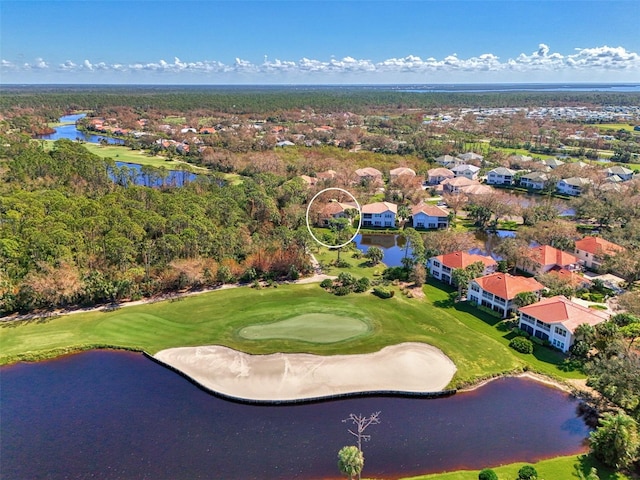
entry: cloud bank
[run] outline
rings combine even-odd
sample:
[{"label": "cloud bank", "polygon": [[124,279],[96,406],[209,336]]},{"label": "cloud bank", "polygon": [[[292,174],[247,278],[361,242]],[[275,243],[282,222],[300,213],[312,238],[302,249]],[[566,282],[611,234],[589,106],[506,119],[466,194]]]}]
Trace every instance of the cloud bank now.
[{"label": "cloud bank", "polygon": [[503,60],[495,54],[489,53],[463,59],[454,53],[441,59],[430,57],[425,59],[412,55],[375,62],[368,59],[359,59],[348,56],[341,59],[323,60],[304,58],[295,61],[278,59],[255,63],[238,58],[232,63],[209,60],[187,62],[175,57],[172,62],[164,60],[142,63],[95,63],[88,59],[80,61],[67,60],[56,65],[40,57],[29,63],[15,63],[5,59],[0,60],[0,70],[6,79],[27,78],[37,83],[44,78],[71,83],[75,80],[106,82],[124,79],[189,81],[213,81],[233,83],[239,80],[273,83],[285,81],[317,83],[324,81],[343,81],[392,82],[436,80],[453,82],[474,79],[478,81],[522,81],[557,80],[592,81],[596,80],[621,81],[637,81],[640,76],[640,55],[620,47],[603,46],[590,48],[577,48],[570,54],[552,53],[550,47],[541,43],[534,52]]}]

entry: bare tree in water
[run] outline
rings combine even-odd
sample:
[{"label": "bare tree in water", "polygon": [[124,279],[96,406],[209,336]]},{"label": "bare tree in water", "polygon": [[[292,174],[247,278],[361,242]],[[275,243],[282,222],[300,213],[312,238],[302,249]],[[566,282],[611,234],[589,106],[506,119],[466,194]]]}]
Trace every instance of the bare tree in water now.
[{"label": "bare tree in water", "polygon": [[[365,430],[371,425],[380,424],[380,412],[376,412],[367,417],[366,417],[361,414],[350,414],[348,418],[341,421],[344,423],[352,423],[355,427],[354,429],[348,428],[349,433],[356,437],[357,442],[357,446],[360,452],[362,452],[362,442],[371,440],[371,435],[365,434]],[[360,480],[360,472],[358,472],[358,477]]]}]

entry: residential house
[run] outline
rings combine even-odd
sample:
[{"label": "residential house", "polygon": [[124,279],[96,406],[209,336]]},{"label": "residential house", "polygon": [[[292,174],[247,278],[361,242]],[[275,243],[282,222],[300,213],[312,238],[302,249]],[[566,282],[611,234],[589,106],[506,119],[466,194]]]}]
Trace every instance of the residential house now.
[{"label": "residential house", "polygon": [[546,273],[556,267],[571,271],[576,271],[580,269],[579,260],[577,256],[571,254],[547,245],[543,245],[537,247],[531,248],[529,252],[528,260],[519,266],[522,270],[535,275]]},{"label": "residential house", "polygon": [[534,190],[540,190],[544,189],[546,185],[549,180],[549,176],[545,173],[541,172],[531,172],[531,173],[524,175],[520,178],[520,186]]},{"label": "residential house", "polygon": [[449,212],[448,210],[438,206],[426,204],[420,204],[412,207],[412,224],[413,228],[428,229],[437,229],[448,228],[449,224]]},{"label": "residential house", "polygon": [[471,280],[468,289],[467,297],[470,302],[487,307],[499,313],[504,319],[517,309],[513,301],[518,294],[525,292],[533,292],[539,296],[541,292],[545,287],[533,278],[518,276],[514,276],[507,273],[495,273]]},{"label": "residential house", "polygon": [[473,184],[471,185],[463,186],[459,188],[459,192],[469,196],[474,196],[485,195],[495,193],[495,190],[491,186],[479,184]]},{"label": "residential house", "polygon": [[462,159],[458,158],[448,155],[444,155],[437,158],[436,157],[435,162],[446,168],[451,168],[460,165],[467,163]]},{"label": "residential house", "polygon": [[519,154],[514,154],[516,155],[512,155],[509,157],[512,161],[517,162],[526,162],[531,161],[534,159],[530,156]]},{"label": "residential house", "polygon": [[480,169],[479,167],[472,165],[463,164],[452,168],[451,169],[454,173],[456,177],[463,177],[467,178],[471,180],[477,180]]},{"label": "residential house", "polygon": [[554,169],[560,166],[565,164],[565,162],[555,158],[551,159],[547,159],[540,162],[543,165],[548,168],[553,170]]},{"label": "residential house", "polygon": [[443,167],[431,169],[427,171],[428,181],[428,185],[437,185],[447,179],[451,179],[456,177],[454,172],[448,169]]},{"label": "residential house", "polygon": [[375,203],[369,204],[362,206],[362,226],[369,227],[395,227],[397,212],[397,205],[389,202],[377,202]]},{"label": "residential house", "polygon": [[580,274],[575,271],[571,271],[560,267],[554,267],[546,273],[548,275],[553,276],[561,282],[566,283],[576,290],[587,289],[591,286],[592,282],[589,278]]},{"label": "residential house", "polygon": [[556,187],[559,193],[567,195],[576,196],[581,194],[587,186],[591,185],[591,180],[587,178],[581,177],[571,177],[569,178],[560,180],[557,184]]},{"label": "residential house", "polygon": [[456,157],[460,159],[461,159],[465,162],[471,162],[473,161],[478,162],[482,162],[484,158],[482,155],[472,152],[466,152],[468,153],[460,154]]},{"label": "residential house", "polygon": [[585,324],[593,326],[609,320],[609,314],[603,311],[591,309],[575,303],[560,295],[544,299],[536,303],[519,308],[519,328],[540,339],[548,341],[554,346],[564,352],[568,352],[576,339],[575,332],[578,326]]},{"label": "residential house", "polygon": [[382,184],[382,172],[374,168],[370,167],[366,167],[361,169],[356,170],[355,172],[361,182],[378,183]]},{"label": "residential house", "polygon": [[333,170],[330,169],[323,172],[319,172],[316,176],[319,181],[326,181],[334,179],[337,175],[337,172]]},{"label": "residential house", "polygon": [[454,194],[461,193],[461,188],[467,187],[473,185],[480,185],[477,180],[471,180],[465,177],[456,177],[456,178],[444,180],[441,184],[444,192]]},{"label": "residential house", "polygon": [[355,203],[331,201],[322,208],[317,215],[316,221],[316,225],[322,227],[328,227],[331,219],[344,218],[350,218],[346,210],[357,210],[357,206]]},{"label": "residential house", "polygon": [[316,184],[318,180],[316,177],[312,177],[305,175],[300,175],[299,178],[301,178],[305,185],[310,187],[316,185]]},{"label": "residential house", "polygon": [[607,177],[617,176],[623,181],[631,180],[633,176],[633,171],[625,167],[619,166],[615,166],[604,169]]},{"label": "residential house", "polygon": [[499,167],[489,171],[487,175],[487,183],[491,185],[513,185],[515,181],[514,177],[517,171],[503,167]]},{"label": "residential house", "polygon": [[447,284],[453,284],[453,279],[452,274],[454,269],[463,269],[477,262],[482,262],[485,266],[483,274],[487,275],[494,272],[497,267],[497,263],[492,257],[476,254],[472,254],[462,251],[459,251],[451,253],[432,257],[428,260],[427,265],[430,275],[435,278]]},{"label": "residential house", "polygon": [[412,169],[407,167],[401,167],[390,170],[390,178],[392,181],[396,179],[401,176],[409,176],[414,177],[416,176],[416,172]]},{"label": "residential house", "polygon": [[575,253],[578,257],[580,262],[583,263],[586,268],[593,269],[598,269],[602,264],[606,256],[612,256],[618,253],[626,250],[624,247],[608,241],[599,237],[589,236],[575,242]]}]

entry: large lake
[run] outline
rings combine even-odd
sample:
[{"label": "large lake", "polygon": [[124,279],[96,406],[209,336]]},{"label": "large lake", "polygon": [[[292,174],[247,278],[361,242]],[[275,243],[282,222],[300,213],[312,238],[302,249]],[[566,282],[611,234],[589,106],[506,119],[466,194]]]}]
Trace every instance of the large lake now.
[{"label": "large lake", "polygon": [[108,144],[119,145],[124,145],[124,140],[122,139],[105,136],[90,134],[81,131],[77,129],[75,124],[79,119],[84,118],[87,114],[74,114],[72,115],[66,115],[59,118],[59,123],[69,123],[66,125],[62,125],[54,128],[55,132],[48,135],[42,135],[37,138],[48,140],[60,140],[58,139],[80,140],[91,143],[98,143],[102,140],[105,140]]},{"label": "large lake", "polygon": [[315,479],[338,478],[336,451],[354,442],[342,420],[352,413],[368,414],[381,410],[382,424],[370,427],[371,441],[364,445],[366,477],[391,479],[416,474],[500,464],[583,452],[588,429],[576,413],[577,402],[562,392],[526,379],[504,378],[471,392],[440,399],[414,399],[387,397],[358,398],[295,406],[253,406],[230,402],[208,394],[181,377],[137,353],[94,351],[33,364],[18,364],[0,368],[0,458],[0,475],[3,480],[89,478],[114,479]]}]

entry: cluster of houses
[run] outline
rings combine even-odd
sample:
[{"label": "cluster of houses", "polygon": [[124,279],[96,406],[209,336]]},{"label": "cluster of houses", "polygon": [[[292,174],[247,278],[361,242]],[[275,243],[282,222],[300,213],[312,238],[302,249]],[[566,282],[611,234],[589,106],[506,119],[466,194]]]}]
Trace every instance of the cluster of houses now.
[{"label": "cluster of houses", "polygon": [[[449,228],[449,210],[435,205],[421,203],[412,207],[408,226],[418,229],[436,229]],[[398,216],[398,205],[390,202],[375,202],[361,206],[361,223],[363,227],[392,228],[396,227]],[[357,204],[350,202],[329,201],[319,210],[315,219],[315,225],[325,227],[329,225],[332,218],[349,218],[357,214]]]},{"label": "cluster of houses", "polygon": [[[433,187],[436,193],[453,193],[477,194],[492,193],[488,185],[499,186],[519,186],[532,190],[542,190],[548,187],[553,180],[549,172],[566,163],[558,159],[549,159],[539,162],[540,171],[535,171],[523,174],[515,170],[504,167],[498,167],[486,172],[486,185],[481,183],[480,168],[476,164],[482,164],[484,156],[470,152],[456,157],[445,155],[434,159],[441,166],[428,171],[425,184]],[[603,170],[606,177],[604,185],[599,188],[620,191],[620,183],[630,180],[634,177],[634,171],[622,166],[613,166]],[[561,194],[573,196],[580,195],[586,187],[592,185],[592,180],[587,177],[575,176],[561,179],[555,183],[555,189]],[[532,157],[517,155],[519,161],[533,161]],[[579,167],[588,167],[585,162],[576,162]]]},{"label": "cluster of houses", "polygon": [[[505,318],[517,312],[519,316],[519,328],[531,335],[548,342],[563,352],[567,352],[575,340],[575,331],[578,326],[585,323],[594,326],[609,319],[609,314],[603,311],[590,309],[560,295],[548,298],[541,297],[545,287],[534,278],[497,272],[497,263],[492,257],[460,251],[432,257],[428,262],[428,268],[431,276],[447,284],[454,284],[453,270],[462,269],[481,261],[485,268],[482,275],[471,280],[468,285],[467,299],[474,305],[481,305],[494,311]],[[562,251],[547,245],[531,248],[528,261],[522,264],[522,270],[532,274],[548,273],[572,280],[574,286],[587,286],[590,281],[578,273],[583,266],[589,268],[597,267],[606,255],[614,255],[625,248],[598,237],[586,237],[576,242],[574,254]],[[538,302],[518,308],[515,302],[516,297],[523,292],[533,292],[538,298]]]}]

